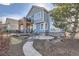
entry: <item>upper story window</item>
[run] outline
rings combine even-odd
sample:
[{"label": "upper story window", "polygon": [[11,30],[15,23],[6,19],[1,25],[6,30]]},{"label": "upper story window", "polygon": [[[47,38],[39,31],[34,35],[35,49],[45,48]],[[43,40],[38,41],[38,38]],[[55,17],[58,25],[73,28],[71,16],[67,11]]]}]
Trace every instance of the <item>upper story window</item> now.
[{"label": "upper story window", "polygon": [[38,12],[34,14],[34,20],[40,20],[41,16],[41,12]]}]

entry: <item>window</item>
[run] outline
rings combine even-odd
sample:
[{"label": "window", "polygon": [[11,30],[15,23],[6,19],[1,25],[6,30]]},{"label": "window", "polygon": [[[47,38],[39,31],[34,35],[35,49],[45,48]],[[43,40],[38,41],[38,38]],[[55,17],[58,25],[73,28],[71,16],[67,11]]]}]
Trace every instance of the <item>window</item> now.
[{"label": "window", "polygon": [[40,24],[37,23],[36,26],[37,30],[41,29],[40,28]]},{"label": "window", "polygon": [[34,20],[39,20],[41,17],[41,12],[37,12],[39,13],[34,14]]},{"label": "window", "polygon": [[41,24],[41,29],[43,29],[43,24]]}]

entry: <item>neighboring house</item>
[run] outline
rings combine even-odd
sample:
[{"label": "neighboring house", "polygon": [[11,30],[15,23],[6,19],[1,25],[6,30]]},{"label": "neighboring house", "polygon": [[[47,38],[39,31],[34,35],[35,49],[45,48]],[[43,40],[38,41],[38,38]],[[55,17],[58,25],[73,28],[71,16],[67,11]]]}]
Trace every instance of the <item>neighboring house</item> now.
[{"label": "neighboring house", "polygon": [[31,19],[33,24],[33,31],[36,32],[55,32],[60,31],[60,29],[53,26],[54,19],[53,21],[51,16],[50,18],[49,12],[45,9],[45,8],[37,6],[32,6],[31,10],[29,12],[26,17],[29,19]]},{"label": "neighboring house", "polygon": [[6,18],[6,20],[7,30],[16,31],[19,29],[18,26],[18,20],[17,20],[10,18]]},{"label": "neighboring house", "polygon": [[26,18],[27,17],[23,17],[23,18],[19,20],[19,30],[22,32],[26,32],[24,33],[28,32],[31,32],[32,30],[32,25],[31,20]]},{"label": "neighboring house", "polygon": [[0,31],[5,31],[6,27],[6,24],[3,24],[0,20]]}]

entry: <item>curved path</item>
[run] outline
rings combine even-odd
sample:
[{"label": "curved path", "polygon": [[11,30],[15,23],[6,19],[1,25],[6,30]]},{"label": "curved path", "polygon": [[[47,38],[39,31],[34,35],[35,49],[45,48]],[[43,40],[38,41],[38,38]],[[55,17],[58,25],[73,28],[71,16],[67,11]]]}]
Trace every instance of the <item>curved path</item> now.
[{"label": "curved path", "polygon": [[31,42],[26,42],[23,47],[23,51],[25,56],[42,56],[39,52],[34,49],[33,45],[33,41]]}]

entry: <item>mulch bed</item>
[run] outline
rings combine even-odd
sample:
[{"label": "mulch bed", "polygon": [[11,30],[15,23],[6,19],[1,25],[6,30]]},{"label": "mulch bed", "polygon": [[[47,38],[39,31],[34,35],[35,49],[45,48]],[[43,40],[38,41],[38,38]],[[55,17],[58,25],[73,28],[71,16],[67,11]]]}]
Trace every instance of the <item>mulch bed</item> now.
[{"label": "mulch bed", "polygon": [[55,43],[53,43],[53,41],[39,40],[35,40],[33,45],[36,50],[40,52],[38,53],[40,53],[44,56],[79,56],[79,40],[66,40]]},{"label": "mulch bed", "polygon": [[[9,50],[9,43],[10,41],[7,33],[0,33],[0,55],[6,55],[8,50]],[[5,35],[5,36],[4,37],[4,35]]]},{"label": "mulch bed", "polygon": [[[23,46],[27,40],[27,37],[25,40],[23,37],[19,36],[18,35],[17,39],[21,39],[23,41],[21,43],[17,44],[13,45],[15,44],[11,44],[11,41],[10,44],[9,49],[7,55],[10,56],[24,56],[23,50]],[[17,37],[12,36],[15,38]]]}]

